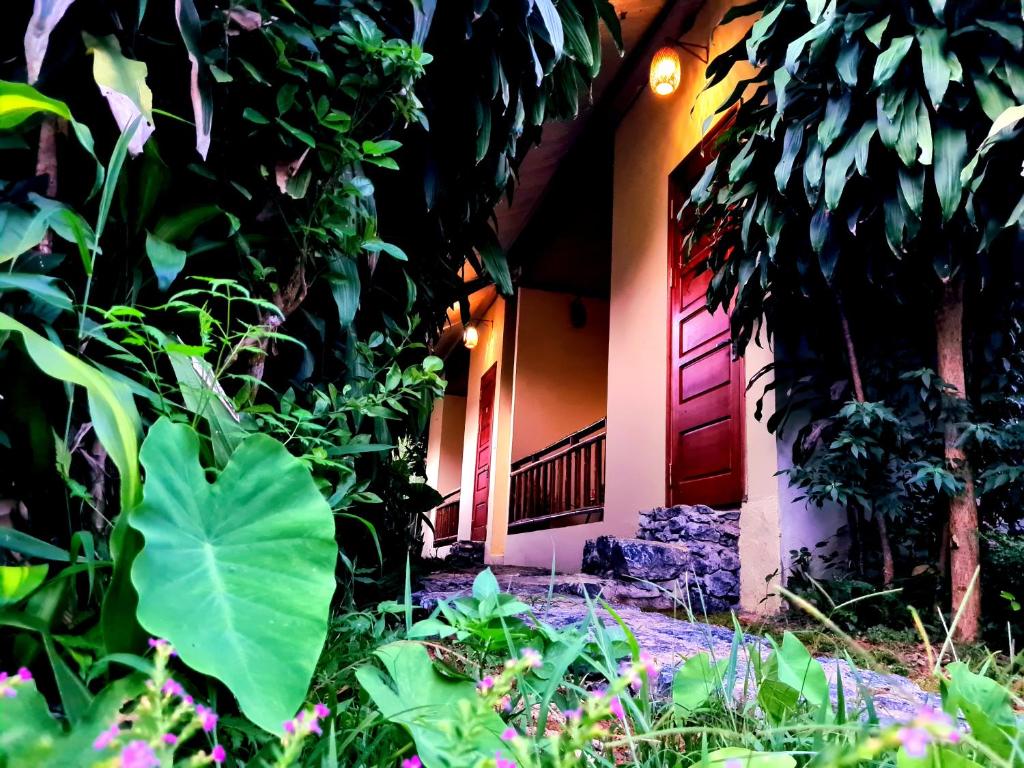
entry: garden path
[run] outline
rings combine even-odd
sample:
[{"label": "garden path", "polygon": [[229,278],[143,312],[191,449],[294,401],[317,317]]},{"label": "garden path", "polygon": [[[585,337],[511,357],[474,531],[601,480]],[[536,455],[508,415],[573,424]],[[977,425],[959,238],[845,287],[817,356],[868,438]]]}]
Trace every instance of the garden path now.
[{"label": "garden path", "polygon": [[[677,616],[659,612],[643,611],[629,604],[629,586],[598,577],[580,574],[556,574],[553,582],[550,573],[537,569],[497,566],[492,568],[503,590],[514,594],[530,606],[538,619],[554,627],[565,627],[584,620],[588,611],[586,597],[601,595],[628,625],[642,648],[652,655],[661,669],[658,686],[668,691],[675,670],[686,658],[706,651],[714,660],[728,658],[734,635],[733,630],[720,625],[687,620],[684,610]],[[938,696],[925,691],[912,681],[902,676],[852,666],[846,659],[819,657],[832,689],[833,701],[836,697],[836,677],[841,674],[848,708],[863,711],[865,696],[869,694],[879,718],[883,721],[908,719],[924,703],[938,704]],[[434,573],[424,577],[414,598],[423,608],[432,609],[437,601],[469,594],[478,567]],[[621,632],[613,618],[606,611],[601,618],[612,633]],[[768,651],[768,644],[753,635],[746,635],[747,641]],[[742,695],[740,683],[736,695]]]}]

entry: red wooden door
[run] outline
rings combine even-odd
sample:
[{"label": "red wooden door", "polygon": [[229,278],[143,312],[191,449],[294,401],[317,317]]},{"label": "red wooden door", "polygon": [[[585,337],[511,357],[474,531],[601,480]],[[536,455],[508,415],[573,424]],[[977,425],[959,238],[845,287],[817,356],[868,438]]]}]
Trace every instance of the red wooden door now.
[{"label": "red wooden door", "polygon": [[490,468],[497,365],[495,364],[481,377],[479,403],[479,421],[472,505],[471,541],[484,541],[486,537],[488,514],[488,503],[490,484]]},{"label": "red wooden door", "polygon": [[712,314],[706,308],[705,298],[711,272],[696,274],[698,265],[708,257],[715,244],[710,236],[685,248],[684,237],[693,220],[683,208],[690,190],[713,155],[706,142],[673,175],[670,198],[670,255],[671,259],[669,379],[667,496],[669,504],[705,504],[719,507],[740,504],[744,493],[743,417],[744,380],[742,360],[732,360],[728,313],[721,309]]}]

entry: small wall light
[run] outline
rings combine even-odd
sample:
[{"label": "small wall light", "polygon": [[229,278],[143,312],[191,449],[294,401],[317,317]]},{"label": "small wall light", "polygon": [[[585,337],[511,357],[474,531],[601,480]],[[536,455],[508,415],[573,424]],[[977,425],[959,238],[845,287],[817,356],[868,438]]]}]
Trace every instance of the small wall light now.
[{"label": "small wall light", "polygon": [[653,92],[660,96],[669,96],[677,90],[681,82],[681,61],[677,49],[690,54],[706,65],[709,60],[709,46],[702,45],[667,38],[668,45],[659,49],[652,58],[650,69],[650,86]]},{"label": "small wall light", "polygon": [[667,46],[661,48],[655,53],[650,66],[650,86],[653,92],[660,96],[667,96],[671,94],[679,87],[681,80],[681,63],[679,55],[673,47]]},{"label": "small wall light", "polygon": [[476,326],[470,323],[465,325],[463,336],[463,343],[466,348],[472,350],[479,344],[479,334]]}]

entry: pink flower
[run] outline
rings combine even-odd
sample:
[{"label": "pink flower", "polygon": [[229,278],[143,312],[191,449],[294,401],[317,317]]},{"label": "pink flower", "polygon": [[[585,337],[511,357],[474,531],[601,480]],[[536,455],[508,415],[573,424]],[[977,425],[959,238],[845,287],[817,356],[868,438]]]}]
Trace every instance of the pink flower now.
[{"label": "pink flower", "polygon": [[564,717],[569,721],[574,720],[578,720],[582,718],[582,708],[574,708],[576,709],[566,710],[563,713]]},{"label": "pink flower", "polygon": [[953,723],[952,718],[945,712],[934,708],[925,704],[918,711],[916,718],[918,722],[924,725],[933,725],[942,727],[953,728]]},{"label": "pink flower", "polygon": [[218,764],[225,762],[226,758],[226,752],[223,746],[218,744],[213,747],[211,754],[213,761]]},{"label": "pink flower", "polygon": [[743,762],[741,760],[733,758],[726,761],[723,768],[744,768]]},{"label": "pink flower", "polygon": [[509,726],[501,733],[500,738],[504,741],[511,741],[518,737],[518,733],[515,728]]},{"label": "pink flower", "polygon": [[500,752],[495,754],[495,764],[496,768],[516,768],[516,763],[512,760],[503,758]]},{"label": "pink flower", "polygon": [[196,715],[200,720],[203,731],[208,733],[213,731],[216,727],[218,720],[218,715],[210,709],[202,705],[196,706]]},{"label": "pink flower", "polygon": [[92,745],[94,750],[100,751],[106,749],[120,734],[119,724],[115,723],[97,736]]},{"label": "pink flower", "polygon": [[414,755],[409,758],[403,759],[401,766],[401,768],[422,768],[422,763],[418,755]]},{"label": "pink flower", "polygon": [[625,714],[621,700],[617,697],[612,697],[608,704],[610,712],[618,719],[624,721],[625,719]]},{"label": "pink flower", "polygon": [[17,676],[21,682],[30,682],[33,678],[31,673],[27,668],[23,666],[17,670]]},{"label": "pink flower", "polygon": [[293,734],[295,733],[295,720],[289,720],[284,722],[282,727],[286,733]]},{"label": "pink flower", "polygon": [[330,714],[330,709],[322,703],[317,703],[314,708],[314,712],[317,718],[327,718]]},{"label": "pink flower", "polygon": [[639,661],[643,666],[644,672],[647,676],[649,681],[657,677],[658,671],[658,667],[652,655],[646,651],[642,651],[639,656]]},{"label": "pink flower", "polygon": [[487,693],[493,688],[495,683],[494,679],[490,676],[487,676],[477,683],[477,689],[482,693]]},{"label": "pink flower", "polygon": [[174,734],[168,733],[163,735],[162,739],[164,743],[168,745],[173,746],[178,743],[178,737]]},{"label": "pink flower", "polygon": [[184,689],[178,682],[171,678],[168,678],[161,688],[161,693],[172,696],[184,697]]},{"label": "pink flower", "polygon": [[502,697],[499,703],[500,709],[505,712],[510,712],[512,708],[511,698],[508,694]]},{"label": "pink flower", "polygon": [[542,658],[539,652],[532,648],[527,647],[521,650],[521,658],[528,663],[529,668],[536,669],[540,668],[542,665]]},{"label": "pink flower", "polygon": [[897,735],[902,746],[908,756],[912,758],[923,758],[927,755],[928,747],[932,740],[932,736],[926,729],[919,727],[904,727],[898,731]]},{"label": "pink flower", "polygon": [[322,736],[322,731],[321,727],[316,719],[312,719],[310,722],[308,727],[310,732],[318,736]]},{"label": "pink flower", "polygon": [[151,748],[145,741],[139,740],[135,740],[128,743],[122,750],[120,756],[120,764],[119,768],[159,768],[160,762]]}]

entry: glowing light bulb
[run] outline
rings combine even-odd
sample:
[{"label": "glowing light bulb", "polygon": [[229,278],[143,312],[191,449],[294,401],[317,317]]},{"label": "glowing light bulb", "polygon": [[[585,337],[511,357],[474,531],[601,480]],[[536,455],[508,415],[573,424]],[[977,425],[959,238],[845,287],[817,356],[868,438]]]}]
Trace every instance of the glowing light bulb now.
[{"label": "glowing light bulb", "polygon": [[667,96],[673,93],[679,87],[681,80],[681,62],[677,51],[672,47],[663,47],[657,51],[652,59],[650,69],[650,86],[653,92],[660,96]]}]

